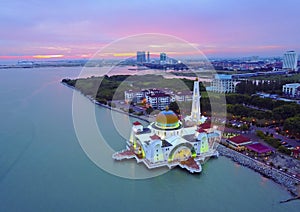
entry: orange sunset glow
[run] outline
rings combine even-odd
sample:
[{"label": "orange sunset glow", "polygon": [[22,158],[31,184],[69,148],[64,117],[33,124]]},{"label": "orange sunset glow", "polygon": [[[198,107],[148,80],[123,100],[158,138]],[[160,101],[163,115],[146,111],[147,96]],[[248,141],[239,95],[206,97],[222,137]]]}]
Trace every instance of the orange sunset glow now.
[{"label": "orange sunset glow", "polygon": [[61,58],[65,56],[61,54],[57,54],[59,55],[34,55],[33,58],[38,59],[46,59],[57,58]]}]

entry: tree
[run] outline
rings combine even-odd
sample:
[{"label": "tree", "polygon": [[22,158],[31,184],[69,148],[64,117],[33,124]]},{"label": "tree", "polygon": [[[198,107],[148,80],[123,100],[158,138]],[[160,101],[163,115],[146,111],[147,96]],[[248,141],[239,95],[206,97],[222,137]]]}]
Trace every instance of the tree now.
[{"label": "tree", "polygon": [[107,105],[105,104],[107,104],[107,100],[102,98],[100,99],[97,98],[96,100],[101,104]]},{"label": "tree", "polygon": [[131,113],[133,113],[135,111],[131,108],[129,108],[128,112]]},{"label": "tree", "polygon": [[281,146],[278,147],[278,151],[285,154],[290,155],[291,154],[291,150],[290,150],[285,147],[281,145]]},{"label": "tree", "polygon": [[282,119],[286,119],[294,116],[297,114],[297,106],[293,104],[288,104],[281,106],[274,109],[273,109],[272,113],[273,111],[273,117],[278,120]]},{"label": "tree", "polygon": [[147,114],[151,114],[154,110],[152,107],[148,107],[147,109],[146,107],[146,112]]},{"label": "tree", "polygon": [[300,133],[300,116],[296,116],[296,117],[289,118],[284,121],[283,129],[286,130],[288,130],[291,134],[295,134]]},{"label": "tree", "polygon": [[174,113],[179,114],[180,114],[180,110],[178,104],[175,102],[171,102],[169,105],[169,109],[173,111]]},{"label": "tree", "polygon": [[244,123],[241,127],[242,132],[243,131],[247,131],[249,128],[249,126],[245,124]]},{"label": "tree", "polygon": [[237,93],[244,94],[251,94],[249,95],[256,93],[257,89],[255,84],[252,83],[252,81],[244,81],[242,82],[241,82],[237,85],[236,90]]},{"label": "tree", "polygon": [[263,139],[265,138],[265,134],[262,132],[264,131],[258,130],[257,129],[256,134],[257,136]]}]

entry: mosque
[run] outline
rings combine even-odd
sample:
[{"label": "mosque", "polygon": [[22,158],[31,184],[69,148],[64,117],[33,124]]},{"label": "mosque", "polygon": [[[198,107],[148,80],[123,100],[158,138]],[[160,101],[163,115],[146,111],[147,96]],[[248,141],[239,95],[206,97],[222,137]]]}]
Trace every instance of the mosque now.
[{"label": "mosque", "polygon": [[218,157],[218,153],[216,150],[216,145],[220,142],[221,134],[217,127],[206,121],[205,117],[201,116],[199,82],[197,79],[194,83],[193,100],[191,114],[184,119],[184,126],[175,113],[167,108],[159,113],[156,118],[155,122],[150,123],[146,128],[139,122],[133,122],[132,131],[125,150],[113,154],[113,159],[118,160],[135,158],[138,162],[142,162],[150,169],[165,166],[171,168],[178,166],[185,168],[191,172],[201,172],[201,162],[203,163],[205,159],[214,156]]}]

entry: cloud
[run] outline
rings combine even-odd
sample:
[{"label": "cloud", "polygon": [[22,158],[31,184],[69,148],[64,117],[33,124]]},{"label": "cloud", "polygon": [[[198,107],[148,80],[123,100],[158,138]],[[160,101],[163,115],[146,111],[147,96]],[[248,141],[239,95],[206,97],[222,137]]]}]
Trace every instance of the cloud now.
[{"label": "cloud", "polygon": [[[167,0],[163,1],[149,0],[141,1],[135,0],[129,1],[117,0],[103,1],[93,0],[83,3],[77,0],[72,1],[62,0],[43,1],[31,0],[25,1],[15,0],[13,1],[1,1],[0,6],[0,27],[5,30],[0,30],[0,55],[18,55],[56,54],[73,55],[89,54],[99,49],[105,44],[122,37],[134,34],[150,32],[168,34],[180,37],[190,42],[192,46],[196,47],[203,51],[214,53],[217,51],[242,53],[247,51],[272,52],[277,53],[288,48],[300,50],[296,43],[300,43],[299,31],[300,17],[298,11],[300,4],[298,0],[281,1],[271,4],[266,0],[241,1],[233,0],[220,1],[216,0],[187,0],[183,3],[179,1]],[[155,43],[150,43],[149,49],[155,48],[162,52],[163,46]]]}]

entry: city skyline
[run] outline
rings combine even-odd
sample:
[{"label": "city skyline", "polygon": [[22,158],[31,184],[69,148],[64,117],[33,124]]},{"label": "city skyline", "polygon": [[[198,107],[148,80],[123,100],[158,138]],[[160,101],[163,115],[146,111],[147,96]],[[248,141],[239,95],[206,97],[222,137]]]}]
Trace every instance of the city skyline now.
[{"label": "city skyline", "polygon": [[296,0],[292,0],[270,4],[269,1],[242,1],[231,0],[224,2],[213,0],[192,1],[188,1],[184,3],[171,1],[132,1],[128,2],[113,0],[108,2],[90,1],[84,4],[74,0],[71,5],[68,1],[50,1],[42,2],[33,0],[24,2],[16,0],[0,3],[0,26],[2,27],[0,45],[0,59],[43,59],[54,58],[71,59],[89,58],[97,51],[114,40],[127,36],[144,33],[153,33],[168,34],[186,40],[199,49],[209,57],[241,57],[254,55],[263,56],[281,56],[285,51],[290,50],[300,51],[300,40],[296,26],[300,23],[297,11],[299,4]]}]

